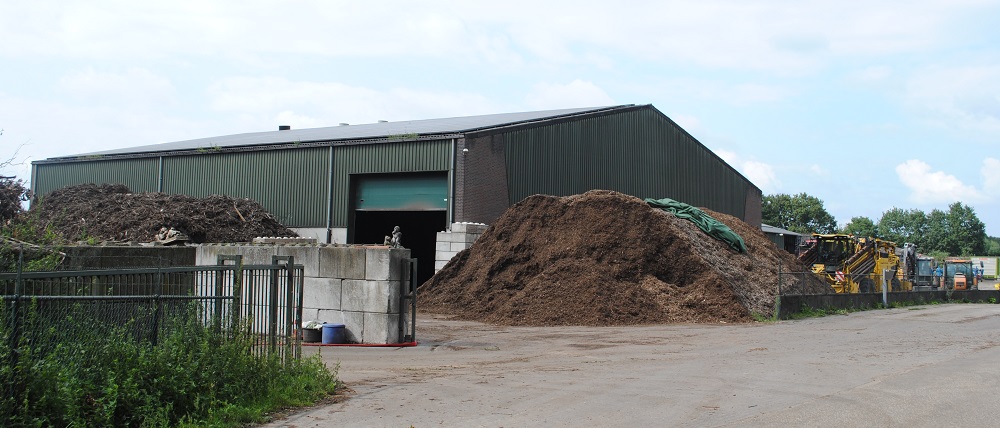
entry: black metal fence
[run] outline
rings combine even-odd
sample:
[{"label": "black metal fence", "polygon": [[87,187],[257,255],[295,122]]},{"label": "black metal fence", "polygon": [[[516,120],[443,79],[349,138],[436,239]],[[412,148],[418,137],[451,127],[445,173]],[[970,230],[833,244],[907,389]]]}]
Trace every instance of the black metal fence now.
[{"label": "black metal fence", "polygon": [[293,258],[275,256],[270,265],[242,265],[240,256],[221,256],[216,266],[161,267],[41,272],[21,272],[0,273],[0,312],[4,326],[0,330],[1,346],[10,346],[12,359],[22,354],[18,349],[19,344],[31,344],[32,352],[43,352],[65,340],[82,341],[99,339],[113,330],[120,333],[124,327],[129,337],[155,344],[175,327],[173,323],[194,318],[206,326],[247,329],[257,341],[252,351],[260,355],[277,353],[284,358],[301,358],[301,344],[299,335],[302,313],[303,266],[294,264]]}]

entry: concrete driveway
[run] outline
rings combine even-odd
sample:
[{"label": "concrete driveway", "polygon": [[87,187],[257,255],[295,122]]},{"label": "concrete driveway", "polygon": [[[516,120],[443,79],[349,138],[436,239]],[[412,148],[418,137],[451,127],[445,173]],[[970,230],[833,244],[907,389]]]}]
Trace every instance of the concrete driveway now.
[{"label": "concrete driveway", "polygon": [[340,377],[353,391],[347,400],[303,411],[266,426],[273,427],[405,427],[451,426],[470,427],[573,426],[915,426],[992,426],[1000,420],[996,394],[1000,380],[1000,304],[949,304],[871,311],[797,321],[743,325],[666,325],[627,327],[575,327],[513,328],[454,321],[426,315],[418,317],[417,348],[305,348],[320,353],[331,365],[340,363]]}]

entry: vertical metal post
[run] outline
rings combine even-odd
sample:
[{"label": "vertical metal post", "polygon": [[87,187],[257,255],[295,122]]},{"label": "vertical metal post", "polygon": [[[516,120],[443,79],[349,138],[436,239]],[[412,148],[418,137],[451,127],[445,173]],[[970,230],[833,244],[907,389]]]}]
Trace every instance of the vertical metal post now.
[{"label": "vertical metal post", "polygon": [[[23,290],[23,280],[22,276],[23,270],[23,244],[19,244],[19,253],[17,265],[15,287],[12,305],[10,324],[11,331],[9,339],[10,361],[10,367],[13,373],[17,372],[18,359],[20,351],[19,346],[21,330],[22,327],[19,304]],[[14,397],[15,389],[15,382],[10,382],[8,386],[8,397]]]},{"label": "vertical metal post", "polygon": [[294,256],[272,256],[272,263],[276,265],[283,261],[284,263],[283,268],[285,271],[285,295],[283,300],[284,324],[282,329],[284,340],[283,360],[289,362],[292,356],[293,349],[292,348],[293,342],[298,343],[298,338],[301,320],[296,319],[295,315],[298,311],[295,310],[295,306],[296,298],[295,294],[296,288],[294,270]]},{"label": "vertical metal post", "polygon": [[[304,270],[303,268],[302,275],[298,276],[295,283],[296,285],[296,294],[297,296],[295,308],[295,331],[301,332],[302,324],[303,299],[304,287]],[[295,333],[295,359],[301,359],[301,342],[302,338],[300,333]]]},{"label": "vertical metal post", "polygon": [[[234,334],[239,326],[239,321],[241,317],[242,309],[242,298],[243,270],[242,255],[219,255],[217,258],[217,265],[222,266],[226,265],[226,261],[230,261],[234,262],[234,268],[232,272],[232,283],[231,288],[233,297],[230,310],[230,324]],[[225,271],[221,274],[224,275]]]},{"label": "vertical metal post", "polygon": [[888,275],[889,269],[884,269],[881,276],[882,288],[882,292],[883,304],[885,308],[888,308],[888,298],[887,296],[889,284]]},{"label": "vertical metal post", "polygon": [[[214,290],[213,297],[216,298],[211,300],[214,311],[214,318],[213,323],[215,324],[216,330],[221,330],[223,315],[224,314],[223,309],[224,302],[219,298],[225,294],[224,287],[225,271],[215,271],[214,274],[214,282],[213,280]],[[221,261],[217,260],[218,264],[223,264]]]},{"label": "vertical metal post", "polygon": [[163,277],[160,266],[157,266],[156,271],[156,277],[154,283],[155,290],[153,298],[155,307],[154,317],[153,321],[152,342],[154,346],[158,344],[158,338],[162,313],[162,302],[161,297],[163,282]]},{"label": "vertical metal post", "polygon": [[412,262],[410,276],[410,291],[411,333],[410,342],[416,342],[415,332],[416,328],[417,288],[417,267],[418,259],[412,259]]},{"label": "vertical metal post", "polygon": [[270,278],[268,302],[268,349],[270,353],[276,352],[277,348],[278,306],[278,270],[277,261],[273,259],[270,271]]},{"label": "vertical metal post", "polygon": [[401,264],[401,275],[400,279],[398,304],[399,312],[398,331],[397,338],[400,342],[404,341],[406,328],[405,327],[406,322],[404,318],[405,313],[404,308],[405,303],[408,299],[407,293],[408,283],[409,259],[403,258]]}]

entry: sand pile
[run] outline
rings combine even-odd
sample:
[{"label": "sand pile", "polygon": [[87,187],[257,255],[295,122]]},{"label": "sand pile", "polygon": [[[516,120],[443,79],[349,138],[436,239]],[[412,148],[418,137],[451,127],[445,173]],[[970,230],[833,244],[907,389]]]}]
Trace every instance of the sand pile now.
[{"label": "sand pile", "polygon": [[[637,198],[610,191],[592,191],[571,197],[531,196],[507,210],[470,249],[463,251],[419,289],[419,304],[422,311],[454,315],[458,318],[507,325],[623,325],[680,322],[743,322],[752,320],[752,313],[773,314],[779,259],[787,270],[806,270],[792,255],[778,249],[757,229],[734,217],[704,210],[744,237],[749,253],[740,254],[702,232],[691,222],[650,207]],[[783,278],[784,292],[826,292],[829,287],[814,277],[806,277],[808,285],[791,278]]]},{"label": "sand pile", "polygon": [[294,232],[281,225],[274,216],[253,200],[214,195],[203,198],[159,193],[130,193],[126,186],[84,184],[64,188],[51,192],[29,210],[22,218],[41,230],[48,228],[66,240],[96,239],[100,241],[151,242],[162,227],[173,228],[187,235],[193,243],[211,242],[215,243],[236,242],[248,242],[258,236],[296,236]]}]

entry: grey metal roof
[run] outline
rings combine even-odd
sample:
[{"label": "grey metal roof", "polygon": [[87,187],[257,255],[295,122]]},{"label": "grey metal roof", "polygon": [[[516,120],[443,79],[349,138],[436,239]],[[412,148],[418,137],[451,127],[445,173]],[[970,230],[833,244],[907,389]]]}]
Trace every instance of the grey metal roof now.
[{"label": "grey metal roof", "polygon": [[631,107],[635,105],[622,105],[620,106],[578,108],[446,118],[338,126],[293,130],[258,132],[212,137],[142,146],[87,153],[50,159],[70,158],[103,155],[116,155],[194,150],[208,148],[227,148],[231,147],[326,141],[374,139],[403,135],[412,135],[459,134],[473,131],[553,119],[580,114]]},{"label": "grey metal roof", "polygon": [[762,232],[772,234],[781,234],[799,236],[805,236],[799,233],[772,226],[762,223],[761,226]]}]

